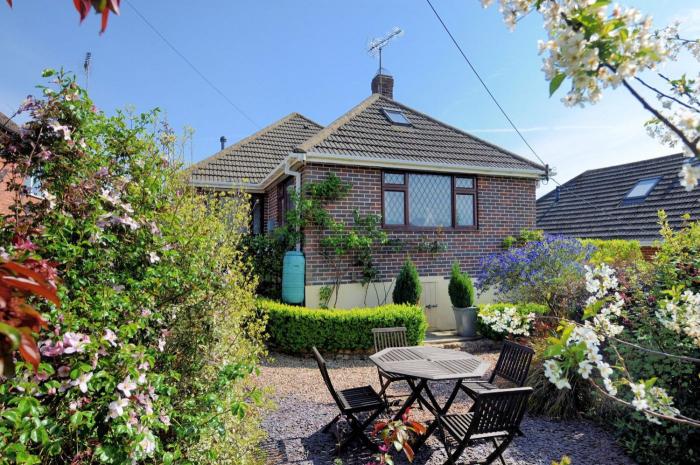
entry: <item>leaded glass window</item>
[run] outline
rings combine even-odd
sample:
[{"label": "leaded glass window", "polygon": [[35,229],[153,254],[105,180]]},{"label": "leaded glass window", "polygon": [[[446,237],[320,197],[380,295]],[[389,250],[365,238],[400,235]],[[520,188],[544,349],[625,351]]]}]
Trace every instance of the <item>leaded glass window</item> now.
[{"label": "leaded glass window", "polygon": [[456,222],[457,226],[474,226],[474,196],[470,194],[457,194],[455,198],[456,200],[455,208]]},{"label": "leaded glass window", "polygon": [[386,227],[411,229],[430,228],[451,228],[474,229],[478,225],[477,204],[477,180],[475,176],[418,173],[389,171],[382,174],[383,194],[382,207],[383,223]]},{"label": "leaded glass window", "polygon": [[403,225],[405,220],[405,196],[405,192],[399,191],[386,191],[384,194],[384,223],[387,225]]},{"label": "leaded glass window", "polygon": [[405,182],[404,178],[405,180],[404,174],[400,173],[384,173],[384,183],[386,184],[403,185]]},{"label": "leaded glass window", "polygon": [[409,225],[416,226],[448,227],[452,225],[451,211],[451,177],[442,175],[410,174],[408,190],[409,216]]}]

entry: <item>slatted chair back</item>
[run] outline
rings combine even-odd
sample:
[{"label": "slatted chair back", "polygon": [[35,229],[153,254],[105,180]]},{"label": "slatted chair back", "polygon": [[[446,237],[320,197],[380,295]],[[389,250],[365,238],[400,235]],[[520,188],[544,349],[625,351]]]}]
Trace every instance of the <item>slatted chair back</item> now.
[{"label": "slatted chair back", "polygon": [[333,385],[328,372],[325,359],[321,355],[318,351],[316,347],[312,347],[313,352],[320,371],[325,384],[329,392],[338,406],[341,411],[345,410],[344,406],[341,401]]},{"label": "slatted chair back", "polygon": [[493,383],[496,376],[498,376],[512,382],[517,386],[523,386],[525,383],[534,352],[532,348],[509,341],[505,341],[495,368],[491,375],[489,382]]},{"label": "slatted chair back", "polygon": [[528,398],[532,392],[532,387],[519,387],[508,389],[498,389],[482,393],[477,397],[473,411],[473,418],[469,425],[466,436],[472,439],[476,439],[493,436],[497,433],[506,432],[510,434],[516,434],[519,430],[519,426],[526,410]]},{"label": "slatted chair back", "polygon": [[376,353],[387,348],[402,347],[408,346],[405,327],[389,327],[387,328],[373,328],[372,330],[374,341],[374,347]]}]

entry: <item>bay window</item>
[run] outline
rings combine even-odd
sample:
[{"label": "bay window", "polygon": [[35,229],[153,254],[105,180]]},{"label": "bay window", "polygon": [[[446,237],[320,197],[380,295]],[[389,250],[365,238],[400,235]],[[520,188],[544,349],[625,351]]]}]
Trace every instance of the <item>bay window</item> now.
[{"label": "bay window", "polygon": [[382,172],[382,193],[383,223],[385,227],[410,229],[431,228],[477,228],[477,193],[476,178],[472,176],[394,172]]}]

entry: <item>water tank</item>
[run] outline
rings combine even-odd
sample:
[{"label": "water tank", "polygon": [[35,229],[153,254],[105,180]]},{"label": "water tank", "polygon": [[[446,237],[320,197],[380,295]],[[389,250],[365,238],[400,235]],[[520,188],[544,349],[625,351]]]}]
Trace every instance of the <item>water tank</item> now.
[{"label": "water tank", "polygon": [[285,303],[300,304],[304,302],[305,272],[305,259],[303,253],[296,251],[290,251],[285,254],[283,262],[282,285],[282,299]]}]

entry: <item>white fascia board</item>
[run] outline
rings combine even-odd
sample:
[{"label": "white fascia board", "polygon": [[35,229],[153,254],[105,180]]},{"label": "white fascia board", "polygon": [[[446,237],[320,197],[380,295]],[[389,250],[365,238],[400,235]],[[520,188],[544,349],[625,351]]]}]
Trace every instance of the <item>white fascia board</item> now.
[{"label": "white fascia board", "polygon": [[382,158],[347,156],[343,155],[312,152],[306,152],[304,158],[304,162],[310,162],[370,167],[428,171],[451,173],[475,174],[540,179],[544,177],[544,173],[539,170],[533,169],[493,168],[474,166],[406,160],[389,158]]}]

